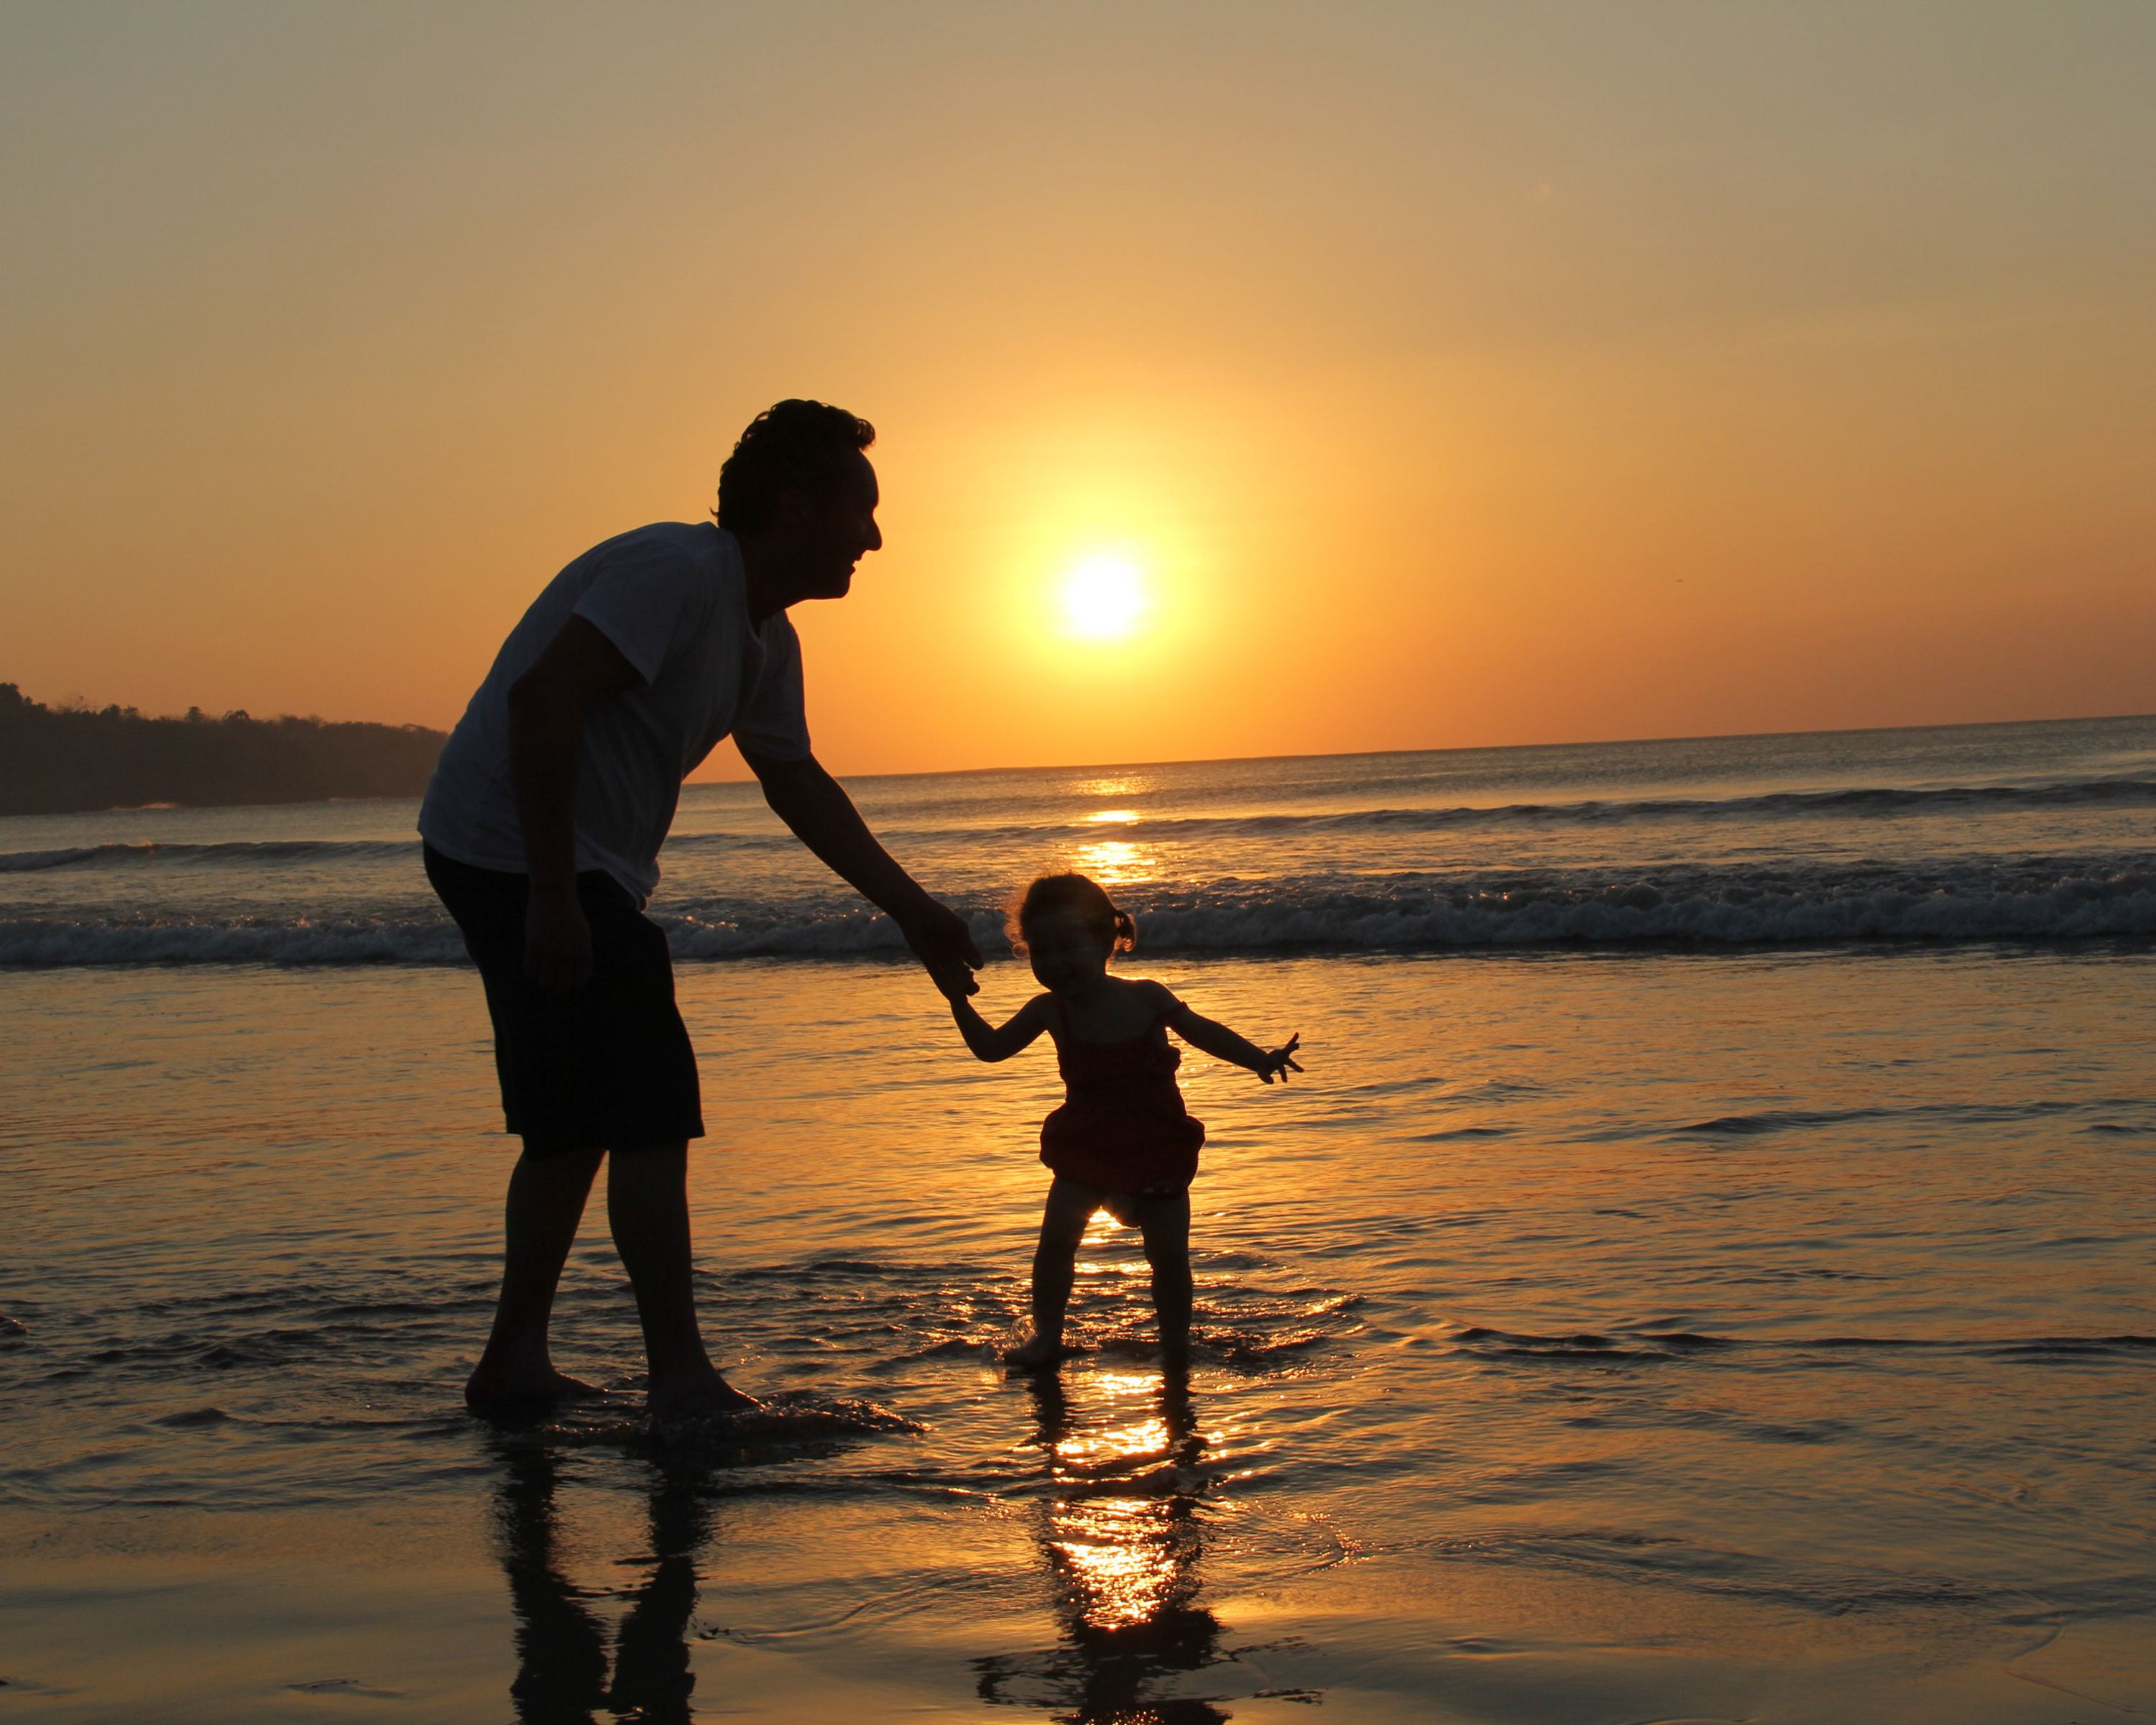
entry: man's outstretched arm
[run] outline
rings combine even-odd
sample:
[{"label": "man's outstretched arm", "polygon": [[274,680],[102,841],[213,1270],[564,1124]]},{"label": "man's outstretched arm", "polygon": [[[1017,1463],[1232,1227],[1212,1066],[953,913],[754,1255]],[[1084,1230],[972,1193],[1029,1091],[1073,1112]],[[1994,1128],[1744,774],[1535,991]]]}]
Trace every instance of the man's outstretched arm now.
[{"label": "man's outstretched arm", "polygon": [[742,747],[740,752],[757,777],[771,809],[819,860],[893,919],[938,988],[947,998],[972,994],[978,990],[970,972],[984,962],[963,919],[931,896],[881,847],[844,790],[812,756],[798,761],[778,761]]}]

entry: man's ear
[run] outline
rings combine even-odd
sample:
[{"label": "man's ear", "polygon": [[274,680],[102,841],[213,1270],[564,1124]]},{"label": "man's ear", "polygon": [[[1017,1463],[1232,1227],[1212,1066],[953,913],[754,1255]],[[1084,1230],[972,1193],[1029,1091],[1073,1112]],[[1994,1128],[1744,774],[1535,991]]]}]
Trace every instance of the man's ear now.
[{"label": "man's ear", "polygon": [[798,530],[813,524],[819,514],[814,501],[805,488],[799,485],[788,485],[781,490],[775,500],[773,511],[777,524],[785,529]]}]

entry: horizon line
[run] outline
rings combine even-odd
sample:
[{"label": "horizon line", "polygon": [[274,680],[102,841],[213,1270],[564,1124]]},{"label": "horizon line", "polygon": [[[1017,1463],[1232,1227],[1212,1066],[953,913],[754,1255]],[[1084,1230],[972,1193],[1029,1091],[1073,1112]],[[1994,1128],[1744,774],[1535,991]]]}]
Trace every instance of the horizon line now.
[{"label": "horizon line", "polygon": [[[1044,771],[1098,772],[1327,759],[1373,759],[1437,754],[1492,753],[1589,747],[1640,747],[1666,743],[1901,734],[1917,732],[2156,720],[2156,712],[2135,711],[1881,726],[1831,726],[1808,729],[1694,733],[1671,736],[1590,738],[1524,743],[1464,745],[1147,760],[1044,762],[973,768],[844,773],[846,779],[887,779],[973,776]],[[685,788],[756,782],[750,778],[685,781]]]},{"label": "horizon line", "polygon": [[[854,780],[983,776],[1031,772],[1100,772],[1328,759],[1378,759],[1416,756],[1527,752],[1587,747],[1645,747],[1656,744],[1904,734],[1920,732],[2156,719],[2156,711],[2128,711],[1886,725],[1683,733],[1672,735],[1579,738],[1501,744],[1439,745],[1370,749],[1278,752],[1243,756],[1006,762],[989,766],[837,773],[833,775]],[[117,709],[146,720],[182,720],[184,713],[151,714],[110,702],[102,708],[88,706],[86,696],[67,697],[59,704],[40,701],[22,691],[20,683],[7,683],[25,701],[54,712],[100,713]],[[326,719],[317,714],[280,713],[265,718],[249,717],[259,724],[294,718],[327,725],[349,724],[435,732],[437,727],[416,721],[372,719]],[[741,777],[683,780],[684,789],[756,782],[746,770]],[[192,710],[221,721],[227,714],[212,715],[198,706]],[[445,740],[453,726],[438,731]]]}]

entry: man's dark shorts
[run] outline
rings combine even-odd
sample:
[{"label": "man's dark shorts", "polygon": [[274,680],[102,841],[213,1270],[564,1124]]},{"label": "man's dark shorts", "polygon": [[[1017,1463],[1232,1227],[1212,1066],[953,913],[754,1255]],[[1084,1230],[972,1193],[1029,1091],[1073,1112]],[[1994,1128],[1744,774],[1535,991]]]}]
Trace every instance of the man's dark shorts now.
[{"label": "man's dark shorts", "polygon": [[482,978],[491,1020],[507,1132],[523,1137],[526,1153],[536,1158],[593,1147],[623,1152],[680,1142],[704,1133],[696,1058],[675,1001],[670,959],[663,931],[643,916],[626,889],[602,871],[579,873],[577,890],[593,937],[594,973],[590,983],[567,997],[546,993],[526,980],[524,968],[528,879],[524,875],[477,868],[449,858],[429,845],[424,855],[428,878],[457,924]]}]

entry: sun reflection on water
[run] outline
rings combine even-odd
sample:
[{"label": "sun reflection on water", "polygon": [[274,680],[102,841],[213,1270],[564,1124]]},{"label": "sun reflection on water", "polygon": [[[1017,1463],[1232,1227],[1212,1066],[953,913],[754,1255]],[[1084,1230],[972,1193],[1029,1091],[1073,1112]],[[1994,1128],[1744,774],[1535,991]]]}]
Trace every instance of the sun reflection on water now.
[{"label": "sun reflection on water", "polygon": [[1152,789],[1152,782],[1143,774],[1131,774],[1105,776],[1096,779],[1077,781],[1070,787],[1072,793],[1083,798],[1119,798],[1142,794]]},{"label": "sun reflection on water", "polygon": [[1060,1506],[1052,1547],[1079,1592],[1083,1620],[1095,1630],[1110,1630],[1148,1622],[1158,1615],[1173,1589],[1176,1574],[1169,1547],[1175,1534],[1168,1505],[1147,1498],[1091,1498]]},{"label": "sun reflection on water", "polygon": [[1206,1702],[1176,1693],[1177,1676],[1219,1662],[1221,1623],[1199,1602],[1202,1533],[1197,1510],[1203,1484],[1195,1476],[1206,1447],[1182,1378],[1152,1369],[1101,1368],[1080,1379],[1082,1398],[1074,1401],[1057,1379],[1040,1379],[1033,1386],[1050,1487],[1037,1536],[1055,1589],[1065,1638],[1061,1649],[1025,1656],[998,1656],[978,1661],[983,1699],[1070,1707],[1062,1717],[1087,1725],[1137,1725],[1168,1719],[1214,1722],[1228,1717]]},{"label": "sun reflection on water", "polygon": [[1075,869],[1089,875],[1106,888],[1155,879],[1158,873],[1158,860],[1152,847],[1122,840],[1103,840],[1075,847],[1073,858]]}]

